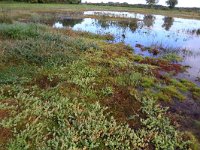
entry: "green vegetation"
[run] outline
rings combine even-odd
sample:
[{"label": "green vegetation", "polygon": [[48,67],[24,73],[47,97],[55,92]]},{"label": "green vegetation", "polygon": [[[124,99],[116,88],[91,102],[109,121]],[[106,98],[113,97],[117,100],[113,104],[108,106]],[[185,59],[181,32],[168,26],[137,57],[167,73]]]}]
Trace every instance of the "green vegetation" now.
[{"label": "green vegetation", "polygon": [[[81,0],[13,0],[15,1],[22,2],[37,3],[60,3],[73,4],[77,4],[81,3]],[[9,1],[11,0],[6,0]]]},{"label": "green vegetation", "polygon": [[[192,94],[194,99],[199,96],[199,88],[194,84],[186,80],[173,79],[173,74],[181,70],[180,66],[171,64],[171,62],[166,60],[146,58],[133,54],[131,48],[121,43],[115,44],[106,43],[104,40],[108,38],[108,35],[103,36],[91,34],[87,32],[76,32],[69,29],[54,29],[44,25],[29,23],[16,23],[10,24],[0,24],[0,116],[0,145],[2,149],[18,150],[25,149],[154,149],[188,149],[194,147],[198,144],[193,135],[178,131],[167,116],[167,108],[160,106],[158,101],[184,100],[188,94]],[[165,71],[165,74],[161,74],[159,70]]]},{"label": "green vegetation", "polygon": [[[113,36],[109,34],[103,35],[92,34],[88,32],[74,31],[70,29],[55,29],[38,23],[42,20],[48,21],[55,17],[49,14],[41,16],[42,12],[67,11],[72,12],[77,11],[97,9],[98,10],[124,10],[120,7],[104,7],[85,5],[71,5],[49,4],[40,5],[36,4],[18,3],[1,3],[4,8],[1,10],[0,19],[0,137],[0,150],[43,149],[173,149],[198,149],[199,144],[194,132],[184,132],[180,131],[178,126],[170,115],[167,108],[160,104],[165,103],[169,104],[174,101],[183,101],[189,98],[195,101],[199,102],[200,92],[200,88],[190,81],[183,79],[177,79],[173,76],[185,70],[184,67],[176,63],[182,60],[173,51],[166,54],[159,53],[156,48],[145,47],[143,48],[153,54],[160,56],[160,58],[145,58],[139,55],[134,54],[132,48],[121,43],[115,44],[107,43],[106,40],[113,40]],[[141,9],[136,9],[128,8],[129,11],[145,11]],[[33,23],[20,23],[20,18],[24,22],[30,21]],[[119,19],[117,18],[103,18],[102,22],[107,19]],[[198,128],[200,123],[196,120],[195,124]],[[80,17],[83,13],[77,12]],[[132,24],[134,30],[135,22]],[[123,27],[123,20],[120,22]]]},{"label": "green vegetation", "polygon": [[39,37],[40,33],[43,30],[41,29],[46,29],[42,27],[42,26],[34,24],[30,24],[28,27],[26,24],[21,24],[9,25],[9,26],[6,24],[1,24],[0,29],[0,34],[1,38],[5,38],[18,39],[25,39],[29,37],[35,38]]},{"label": "green vegetation", "polygon": [[65,4],[66,5],[60,4],[42,4],[44,5],[38,4],[34,4],[26,3],[20,2],[22,3],[12,2],[7,2],[3,1],[5,2],[0,2],[0,6],[5,9],[9,9],[13,11],[11,11],[11,16],[16,15],[14,16],[19,16],[21,15],[26,16],[31,15],[35,12],[59,12],[59,13],[72,11],[70,12],[77,12],[93,10],[99,10],[104,11],[102,10],[117,11],[124,11],[126,8],[126,11],[131,12],[146,14],[155,14],[162,15],[170,17],[192,18],[194,18],[199,19],[200,17],[199,9],[178,8],[170,9],[167,7],[164,8],[156,6],[152,8],[148,8],[150,6],[142,5],[129,6],[125,8],[123,7],[112,7],[116,5],[108,5],[99,3],[97,4],[78,4],[80,5],[74,4],[69,5]]},{"label": "green vegetation", "polygon": [[174,53],[168,53],[166,54],[161,56],[162,58],[168,61],[173,62],[178,62],[182,61],[183,58],[182,58],[176,54]]}]

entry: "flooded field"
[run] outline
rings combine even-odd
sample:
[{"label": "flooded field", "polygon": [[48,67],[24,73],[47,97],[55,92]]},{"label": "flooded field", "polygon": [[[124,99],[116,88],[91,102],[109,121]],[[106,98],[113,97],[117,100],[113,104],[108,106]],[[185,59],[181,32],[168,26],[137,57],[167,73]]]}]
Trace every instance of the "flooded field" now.
[{"label": "flooded field", "polygon": [[[168,17],[157,15],[147,15],[125,12],[94,11],[84,11],[85,19],[74,19],[69,16],[64,16],[57,20],[52,26],[58,28],[70,27],[74,30],[78,30],[86,31],[99,34],[110,34],[114,36],[114,42],[123,42],[128,45],[134,48],[135,52],[144,56],[157,57],[165,53],[174,53],[180,55],[183,59],[182,64],[188,66],[187,72],[181,75],[181,77],[189,78],[189,79],[198,83],[197,81],[200,76],[200,37],[200,20],[186,19]],[[154,49],[160,53],[150,53],[146,50],[144,50],[149,48]],[[120,21],[120,19],[116,20],[106,18],[106,17],[115,18],[127,18]],[[96,16],[94,15],[101,16],[101,19],[92,18],[91,16]]]}]

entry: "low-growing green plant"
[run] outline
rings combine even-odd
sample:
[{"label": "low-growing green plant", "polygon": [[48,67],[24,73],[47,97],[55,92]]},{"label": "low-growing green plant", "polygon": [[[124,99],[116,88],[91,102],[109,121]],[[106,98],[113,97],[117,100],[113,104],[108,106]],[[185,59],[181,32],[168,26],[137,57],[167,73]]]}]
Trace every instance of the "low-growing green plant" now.
[{"label": "low-growing green plant", "polygon": [[[179,135],[171,125],[168,119],[163,116],[166,110],[159,107],[153,99],[145,99],[141,100],[143,105],[142,110],[148,116],[147,119],[141,119],[141,123],[145,126],[143,129],[136,131],[132,130],[126,125],[117,125],[115,119],[104,114],[105,108],[102,108],[98,103],[94,104],[88,104],[83,101],[75,99],[71,100],[65,97],[60,96],[54,92],[51,95],[51,90],[43,92],[36,97],[34,95],[34,91],[28,94],[24,88],[14,95],[9,95],[8,98],[13,96],[16,98],[12,101],[17,101],[16,109],[11,110],[12,114],[10,117],[1,121],[0,125],[6,128],[12,128],[14,133],[14,137],[8,145],[8,149],[28,149],[32,148],[47,149],[80,149],[85,148],[92,149],[90,148],[105,149],[141,149],[150,147],[152,142],[156,149],[169,149],[184,149],[188,147],[190,143],[188,142],[183,142]],[[9,109],[10,107],[5,105],[3,109]],[[2,94],[6,96],[4,92]]]},{"label": "low-growing green plant", "polygon": [[200,88],[198,87],[194,87],[190,89],[192,90],[191,91],[193,95],[194,99],[199,100],[200,96]]},{"label": "low-growing green plant", "polygon": [[22,65],[20,66],[11,66],[1,71],[0,72],[0,84],[2,84],[19,83],[21,84],[25,82],[29,82],[31,79],[36,73],[37,72],[36,67],[28,65]]},{"label": "low-growing green plant", "polygon": [[124,74],[117,77],[116,80],[117,83],[124,86],[131,85],[135,87],[138,87],[136,86],[140,85],[140,83],[142,80],[142,74],[137,72],[132,72],[128,74]]},{"label": "low-growing green plant", "polygon": [[[146,127],[147,133],[150,137],[151,135],[152,141],[157,149],[186,149],[190,148],[187,146],[190,145],[190,141],[188,141],[182,142],[183,139],[181,137],[182,135],[175,130],[175,129],[170,123],[169,119],[165,116],[167,109],[168,108],[160,108],[160,107],[156,102],[154,99],[148,98],[143,98],[141,102],[142,102],[142,111],[147,115],[146,118],[148,119],[141,119],[141,123]],[[152,135],[150,134],[151,132],[152,134]]]},{"label": "low-growing green plant", "polygon": [[183,58],[174,53],[169,53],[164,55],[160,58],[162,58],[168,61],[173,62],[179,62],[183,60]]},{"label": "low-growing green plant", "polygon": [[[171,124],[167,113],[167,109],[159,105],[159,100],[172,101],[176,99],[184,100],[188,93],[194,98],[198,97],[199,89],[196,85],[189,81],[176,79],[169,73],[161,74],[157,66],[153,63],[148,64],[142,63],[146,58],[133,54],[130,48],[121,43],[117,44],[107,43],[101,37],[93,35],[91,36],[87,33],[76,33],[66,34],[63,29],[54,29],[39,25],[38,30],[29,28],[33,25],[16,23],[12,25],[2,24],[0,30],[0,36],[5,35],[6,38],[1,39],[0,66],[0,129],[7,130],[10,132],[8,140],[3,141],[3,149],[94,149],[151,149],[152,147],[156,149],[189,149],[191,145],[188,139]],[[164,65],[169,64],[167,60],[163,63],[160,59],[154,58],[153,62],[161,61]]]},{"label": "low-growing green plant", "polygon": [[41,25],[35,24],[27,24],[29,25],[22,23],[12,24],[8,24],[2,23],[4,24],[0,24],[0,37],[6,38],[19,39],[25,39],[30,37],[34,38],[39,37],[39,36],[43,31],[45,28],[46,27]]},{"label": "low-growing green plant", "polygon": [[180,100],[185,100],[186,99],[185,95],[184,95],[178,91],[176,87],[172,86],[166,86],[162,88],[162,91],[166,93],[169,97],[173,98],[174,97]]},{"label": "low-growing green plant", "polygon": [[111,87],[107,87],[103,89],[102,88],[102,92],[104,96],[109,96],[113,94],[113,88]]}]

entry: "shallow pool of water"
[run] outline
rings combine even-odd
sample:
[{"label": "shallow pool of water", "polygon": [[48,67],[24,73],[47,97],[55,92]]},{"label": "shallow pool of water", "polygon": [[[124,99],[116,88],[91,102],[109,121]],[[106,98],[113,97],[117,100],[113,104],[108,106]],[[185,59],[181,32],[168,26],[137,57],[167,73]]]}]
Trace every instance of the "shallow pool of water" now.
[{"label": "shallow pool of water", "polygon": [[[184,57],[183,64],[192,67],[187,69],[188,73],[181,75],[194,81],[195,81],[197,77],[200,77],[200,20],[186,19],[167,17],[159,15],[146,15],[126,12],[94,11],[88,11],[83,14],[87,17],[82,19],[76,19],[66,18],[61,20],[54,23],[53,26],[59,28],[70,27],[74,30],[79,30],[86,31],[98,34],[105,34],[109,33],[115,36],[114,42],[123,42],[128,45],[134,48],[136,53],[146,56],[153,56],[150,53],[141,51],[140,49],[136,47],[136,44],[140,44],[146,47],[153,47],[151,46],[167,49],[166,53],[167,52],[174,52]],[[103,19],[103,16],[115,17],[128,18],[119,21],[113,20]],[[88,18],[87,15],[95,15],[102,16],[102,19],[96,19]]]}]

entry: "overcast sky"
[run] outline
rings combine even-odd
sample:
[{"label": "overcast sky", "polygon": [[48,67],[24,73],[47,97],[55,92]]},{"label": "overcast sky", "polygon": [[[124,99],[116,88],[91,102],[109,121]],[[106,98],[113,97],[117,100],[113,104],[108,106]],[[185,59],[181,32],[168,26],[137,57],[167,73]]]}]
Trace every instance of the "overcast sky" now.
[{"label": "overcast sky", "polygon": [[[85,1],[90,2],[96,2],[94,3],[101,2],[106,2],[104,3],[108,2],[112,2],[110,1],[115,2],[126,2],[134,4],[139,4],[137,3],[142,4],[146,3],[145,2],[145,0],[82,0],[82,2],[87,2]],[[200,0],[179,0],[179,2],[178,6],[181,7],[200,7]],[[159,4],[164,5],[165,5],[165,1],[167,0],[160,0]]]}]

